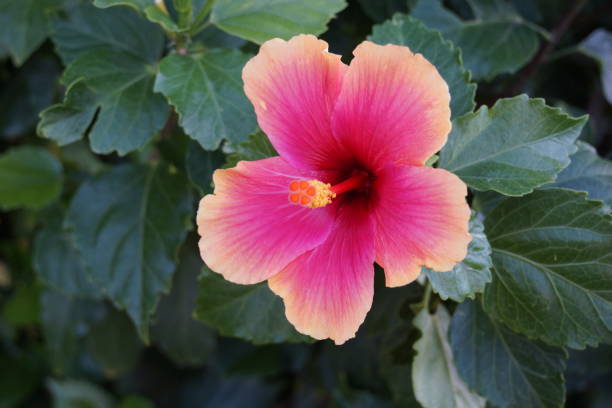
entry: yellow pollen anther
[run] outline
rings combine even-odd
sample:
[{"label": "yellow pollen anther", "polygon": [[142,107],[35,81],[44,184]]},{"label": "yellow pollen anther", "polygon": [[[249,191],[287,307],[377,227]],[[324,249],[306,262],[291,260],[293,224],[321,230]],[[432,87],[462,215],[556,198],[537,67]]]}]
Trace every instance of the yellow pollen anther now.
[{"label": "yellow pollen anther", "polygon": [[316,208],[323,207],[331,203],[336,194],[331,189],[331,185],[317,180],[302,180],[298,181],[292,181],[289,186],[289,201],[293,204],[301,205],[310,208]]}]

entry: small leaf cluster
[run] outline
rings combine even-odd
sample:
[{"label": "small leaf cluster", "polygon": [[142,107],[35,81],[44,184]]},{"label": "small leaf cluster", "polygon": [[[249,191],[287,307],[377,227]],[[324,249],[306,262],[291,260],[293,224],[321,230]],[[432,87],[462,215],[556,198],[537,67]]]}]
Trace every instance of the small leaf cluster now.
[{"label": "small leaf cluster", "polygon": [[[333,407],[512,407],[611,406],[612,398],[606,385],[612,381],[612,128],[612,25],[605,0],[518,1],[514,0],[108,0],[2,0],[0,8],[0,406],[189,407],[249,406]],[[302,32],[321,36],[348,64],[352,49],[363,40],[407,46],[429,60],[448,84],[451,97],[452,130],[444,147],[428,165],[453,172],[469,187],[471,241],[466,258],[450,271],[423,270],[418,282],[399,288],[384,288],[383,272],[377,265],[374,304],[356,337],[340,347],[299,334],[285,318],[282,300],[264,284],[234,285],[207,268],[199,258],[194,221],[199,198],[212,192],[214,170],[278,155],[265,134],[258,128],[254,111],[243,90],[241,70],[264,41],[277,37],[287,39]]]}]

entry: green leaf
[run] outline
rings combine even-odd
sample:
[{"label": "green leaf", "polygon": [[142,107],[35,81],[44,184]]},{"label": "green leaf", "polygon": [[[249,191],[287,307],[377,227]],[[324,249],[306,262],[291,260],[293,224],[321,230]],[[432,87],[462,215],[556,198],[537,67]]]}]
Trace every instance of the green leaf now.
[{"label": "green leaf", "polygon": [[493,252],[493,282],[487,286],[484,295],[484,306],[487,313],[507,324],[511,329],[554,345],[564,345],[574,348],[582,348],[612,341],[612,221],[612,217],[602,212],[602,201],[587,201],[585,193],[561,189],[547,189],[519,198],[507,198],[487,216],[485,227]]},{"label": "green leaf", "polygon": [[158,7],[154,5],[147,7],[144,11],[145,15],[149,21],[156,23],[163,27],[163,29],[169,32],[176,32],[185,31],[163,10]]},{"label": "green leaf", "polygon": [[443,34],[460,48],[465,56],[465,65],[472,73],[475,79],[483,79],[487,80],[504,73],[514,73],[532,59],[539,47],[538,34],[533,28],[520,22],[510,21],[487,21],[483,22],[468,22],[461,29],[448,31]]},{"label": "green leaf", "polygon": [[490,79],[499,74],[515,72],[529,61],[534,55],[538,48],[538,33],[530,26],[515,17],[489,20],[473,20],[465,22],[441,6],[440,0],[420,0],[411,12],[412,16],[422,21],[429,27],[441,31],[445,38],[451,41],[462,50],[465,65],[476,80]]},{"label": "green leaf", "polygon": [[77,407],[98,408],[110,408],[114,407],[114,402],[112,396],[103,389],[95,385],[85,381],[67,379],[62,381],[48,378],[47,383],[53,402],[53,408],[73,408]]},{"label": "green leaf", "polygon": [[250,135],[246,141],[240,143],[234,147],[234,152],[228,155],[226,162],[224,166],[226,168],[234,167],[240,160],[253,161],[275,156],[278,156],[278,154],[270,142],[267,136],[260,130]]},{"label": "green leaf", "polygon": [[131,7],[135,10],[141,11],[150,6],[155,4],[155,0],[94,0],[93,4],[97,7],[104,8],[120,5]]},{"label": "green leaf", "polygon": [[529,408],[560,407],[564,405],[565,391],[563,373],[567,356],[563,349],[549,346],[539,342],[531,341],[490,318],[482,309],[479,301],[466,301],[459,305],[453,316],[451,326],[451,344],[458,372],[468,385],[495,405],[503,407]]},{"label": "green leaf", "polygon": [[593,31],[580,45],[584,51],[598,60],[601,66],[601,80],[603,91],[608,103],[612,104],[612,33],[603,28],[600,28]]},{"label": "green leaf", "polygon": [[164,353],[180,366],[197,366],[203,364],[215,348],[216,340],[214,332],[193,317],[193,311],[195,307],[198,290],[197,278],[202,262],[198,257],[196,248],[188,247],[189,251],[185,253],[173,280],[172,291],[161,299],[156,316],[156,321],[152,329],[152,341],[159,346]]},{"label": "green leaf", "polygon": [[443,32],[450,30],[460,29],[463,23],[459,17],[444,7],[440,0],[417,0],[409,12],[411,16],[421,21],[429,27],[436,30]]},{"label": "green leaf", "polygon": [[457,373],[453,356],[448,339],[448,333],[450,321],[450,317],[443,305],[439,305],[436,313],[432,315],[427,309],[423,309],[416,317],[413,323],[421,331],[422,336],[414,345],[414,350],[418,353],[414,358],[412,369],[412,378],[414,391],[417,399],[425,408],[452,407],[460,408],[467,407],[485,407],[485,400],[479,396],[470,392]]},{"label": "green leaf", "polygon": [[108,308],[106,315],[102,320],[92,326],[86,339],[87,349],[104,370],[105,375],[109,378],[115,378],[119,375],[132,369],[139,359],[143,349],[143,345],[138,336],[131,321],[125,314],[113,308]]},{"label": "green leaf", "polygon": [[554,187],[568,188],[588,192],[589,198],[604,201],[607,205],[612,205],[612,162],[599,157],[596,151],[593,147],[586,143],[577,141],[578,151],[571,156],[571,162],[569,166],[560,173],[554,183],[544,186],[545,188]]},{"label": "green leaf", "polygon": [[248,42],[241,38],[229,34],[211,25],[198,34],[193,39],[194,42],[201,42],[205,48],[213,49],[216,48],[240,48]]},{"label": "green leaf", "polygon": [[[82,6],[71,9],[66,20],[56,19],[53,37],[59,52],[66,63],[70,62],[63,76],[64,84],[70,85],[79,80],[93,92],[92,98],[100,108],[99,115],[90,132],[91,149],[97,153],[110,153],[114,151],[124,154],[142,147],[161,129],[166,121],[169,109],[163,97],[152,92],[157,61],[163,51],[164,43],[163,36],[158,28],[144,20],[131,10],[119,9],[100,10],[92,6]],[[56,127],[70,127],[75,116],[67,115],[61,123],[55,123]],[[80,118],[78,133],[86,127],[84,118]],[[73,135],[69,136],[70,141],[79,136]],[[94,109],[93,103],[87,107]]]},{"label": "green leaf", "polygon": [[112,8],[104,10],[88,5],[80,5],[68,9],[65,18],[56,15],[52,22],[52,39],[63,62],[67,65],[80,55],[89,52],[102,49],[106,50],[110,49],[128,54],[153,64],[157,62],[164,48],[164,39],[163,32],[155,25],[142,18],[134,11],[123,8]]},{"label": "green leaf", "polygon": [[484,226],[477,213],[473,211],[469,226],[469,231],[472,236],[472,240],[468,247],[468,253],[465,259],[448,272],[436,272],[426,268],[422,268],[425,274],[431,283],[433,290],[437,293],[445,300],[449,298],[458,302],[462,302],[467,297],[474,299],[476,293],[483,292],[486,284],[492,280],[490,269],[492,265],[491,260],[491,249],[484,231]]},{"label": "green leaf", "polygon": [[516,196],[528,193],[538,186],[555,180],[556,175],[570,163],[569,157],[576,149],[574,142],[588,118],[584,117],[574,119],[565,114],[559,109],[546,106],[543,99],[530,99],[525,94],[516,97],[498,100],[490,110],[484,105],[475,113],[456,119],[447,143],[441,151],[439,166],[456,174],[469,186],[477,190],[494,190],[503,194]]},{"label": "green leaf", "polygon": [[164,163],[152,166],[136,165],[119,166],[82,184],[72,200],[65,223],[74,234],[76,246],[80,251],[93,279],[115,303],[125,308],[136,324],[143,339],[148,340],[148,321],[156,306],[161,293],[168,290],[175,267],[176,251],[184,238],[192,216],[192,197],[188,182],[180,173],[172,172]]},{"label": "green leaf", "polygon": [[193,141],[189,144],[186,155],[185,164],[188,176],[192,183],[198,187],[201,193],[208,193],[212,192],[212,177],[215,170],[223,165],[225,160],[225,155],[219,151],[210,151],[204,150],[197,142]]},{"label": "green leaf", "polygon": [[215,150],[223,139],[236,143],[243,141],[256,127],[256,121],[252,106],[244,94],[241,73],[242,68],[250,56],[237,50],[214,50],[207,53],[193,56],[171,55],[162,60],[155,85],[155,91],[164,93],[179,115],[179,122],[187,134],[197,141],[207,150]]},{"label": "green leaf", "polygon": [[85,133],[93,119],[97,109],[96,97],[87,87],[82,81],[76,81],[68,87],[63,103],[53,105],[40,113],[40,121],[37,127],[37,133],[42,137],[48,138],[53,140],[62,146],[72,143],[83,138]]},{"label": "green leaf", "polygon": [[381,25],[374,26],[372,35],[367,39],[379,44],[385,44],[389,43],[406,46],[414,53],[421,53],[435,66],[448,85],[451,93],[451,109],[453,118],[464,114],[473,111],[475,104],[474,100],[476,85],[470,82],[470,73],[464,69],[460,50],[455,48],[451,42],[444,40],[440,33],[429,29],[421,22],[408,16],[396,14],[392,19]]},{"label": "green leaf", "polygon": [[467,0],[474,13],[476,19],[483,20],[500,17],[520,18],[516,11],[513,4],[504,0]]},{"label": "green leaf", "polygon": [[74,245],[73,239],[62,227],[64,215],[61,211],[54,211],[47,215],[48,223],[37,234],[34,240],[33,257],[33,266],[39,277],[45,286],[65,295],[71,297],[98,298],[102,297],[101,289],[92,282],[86,272],[85,265]]},{"label": "green leaf", "polygon": [[154,0],[94,0],[94,5],[101,8],[106,8],[116,6],[127,6],[132,8],[135,10],[143,13],[149,21],[161,25],[166,31],[173,32],[183,31],[170,16],[165,8],[165,4],[163,10],[156,4]]},{"label": "green leaf", "polygon": [[0,44],[7,48],[15,64],[19,66],[40,46],[47,36],[48,30],[47,11],[55,6],[55,0],[3,0],[0,4]]},{"label": "green leaf", "polygon": [[224,280],[222,276],[211,271],[205,267],[199,280],[199,293],[195,313],[195,317],[219,331],[222,335],[242,338],[257,344],[310,341],[308,337],[298,333],[286,319],[284,313],[284,308],[281,298],[272,293],[265,282],[254,285],[239,285]]},{"label": "green leaf", "polygon": [[31,208],[41,208],[57,198],[61,192],[63,176],[61,163],[51,154],[44,149],[30,146],[24,146],[11,149],[0,155],[0,207],[6,209],[26,207]]},{"label": "green leaf", "polygon": [[64,73],[64,82],[70,84],[77,80],[81,80],[95,93],[100,105],[100,113],[90,133],[90,141],[92,150],[97,153],[109,153],[116,151],[122,155],[142,147],[162,128],[166,121],[169,109],[163,97],[153,93],[154,70],[142,60],[129,54],[106,49],[86,53],[79,56],[69,65]]},{"label": "green leaf", "polygon": [[496,207],[509,197],[491,190],[484,192],[474,192],[474,196],[472,202],[472,208],[485,215],[485,217]]},{"label": "green leaf", "polygon": [[216,0],[214,4],[210,18],[211,22],[226,32],[249,40],[259,44],[276,37],[288,39],[297,34],[304,33],[317,35],[326,31],[328,22],[337,13],[346,7],[346,2],[342,0],[311,0],[307,2],[300,0]]}]

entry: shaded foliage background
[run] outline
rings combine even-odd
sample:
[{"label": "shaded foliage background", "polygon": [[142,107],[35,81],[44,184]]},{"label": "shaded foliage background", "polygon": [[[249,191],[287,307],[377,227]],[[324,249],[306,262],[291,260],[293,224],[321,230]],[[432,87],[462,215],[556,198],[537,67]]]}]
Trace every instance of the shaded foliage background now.
[{"label": "shaded foliage background", "polygon": [[[418,283],[394,290],[382,287],[382,272],[377,270],[375,303],[357,337],[341,347],[300,336],[283,318],[282,302],[263,285],[236,286],[205,269],[197,255],[197,237],[192,227],[197,200],[211,189],[211,173],[217,168],[276,154],[260,132],[239,80],[243,64],[271,34],[286,37],[304,31],[320,34],[347,63],[355,46],[371,35],[372,41],[403,43],[426,55],[455,87],[453,118],[461,117],[475,106],[493,106],[497,100],[525,93],[577,116],[589,114],[570,166],[560,174],[555,186],[589,191],[589,198],[612,202],[611,164],[595,156],[612,159],[612,6],[608,0],[450,0],[443,2],[424,0],[279,1],[197,0],[166,2],[171,17],[149,0],[0,0],[0,231],[0,406],[183,407],[328,407],[447,406],[448,400],[435,400],[436,393],[455,395],[451,406],[484,406],[481,394],[494,406],[557,406],[602,408],[612,406],[612,357],[609,301],[600,309],[608,324],[579,330],[547,330],[559,321],[544,321],[538,329],[512,315],[536,296],[517,285],[518,304],[500,283],[506,274],[503,236],[515,228],[513,221],[491,226],[474,214],[470,257],[453,276],[429,275],[435,294]],[[600,204],[588,204],[580,193],[562,191],[550,202],[546,187],[522,198],[508,198],[491,191],[471,195],[474,209],[501,218],[519,202],[536,218],[538,209],[556,209],[567,226],[561,206],[599,222]],[[551,154],[530,158],[546,165],[534,170],[514,167],[526,183],[472,182],[471,187],[519,196],[552,179],[568,162],[550,145]],[[540,109],[555,126],[566,126],[571,147],[578,123],[538,103],[519,98],[490,109],[489,116],[507,116],[511,131],[521,135],[521,126],[536,127],[527,113]],[[485,110],[475,116],[455,120],[458,148],[441,153],[440,164],[468,180],[481,172],[459,148],[487,119]],[[584,244],[588,262],[612,254],[610,239]],[[600,273],[603,286],[610,288],[610,260],[600,270],[591,265],[580,271]],[[458,369],[439,369],[439,355],[453,355]],[[497,270],[491,277],[491,246]],[[484,131],[474,136],[494,138],[498,135]],[[541,247],[555,237],[543,235]],[[492,369],[491,358],[505,368]],[[550,307],[533,302],[533,310]],[[471,85],[464,66],[478,86]]]}]

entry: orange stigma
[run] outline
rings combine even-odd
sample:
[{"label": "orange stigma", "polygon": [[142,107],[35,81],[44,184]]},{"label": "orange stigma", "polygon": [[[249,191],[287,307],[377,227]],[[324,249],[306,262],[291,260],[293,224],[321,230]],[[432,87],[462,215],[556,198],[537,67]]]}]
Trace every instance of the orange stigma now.
[{"label": "orange stigma", "polygon": [[290,203],[310,208],[316,208],[323,207],[331,203],[333,198],[340,194],[362,187],[369,177],[364,173],[357,173],[348,179],[333,186],[327,183],[324,183],[318,180],[298,180],[292,181],[289,185],[289,199]]},{"label": "orange stigma", "polygon": [[301,205],[310,208],[316,208],[323,207],[331,203],[336,194],[331,191],[331,185],[317,180],[301,180],[297,181],[292,181],[289,186],[289,200],[292,204]]}]

